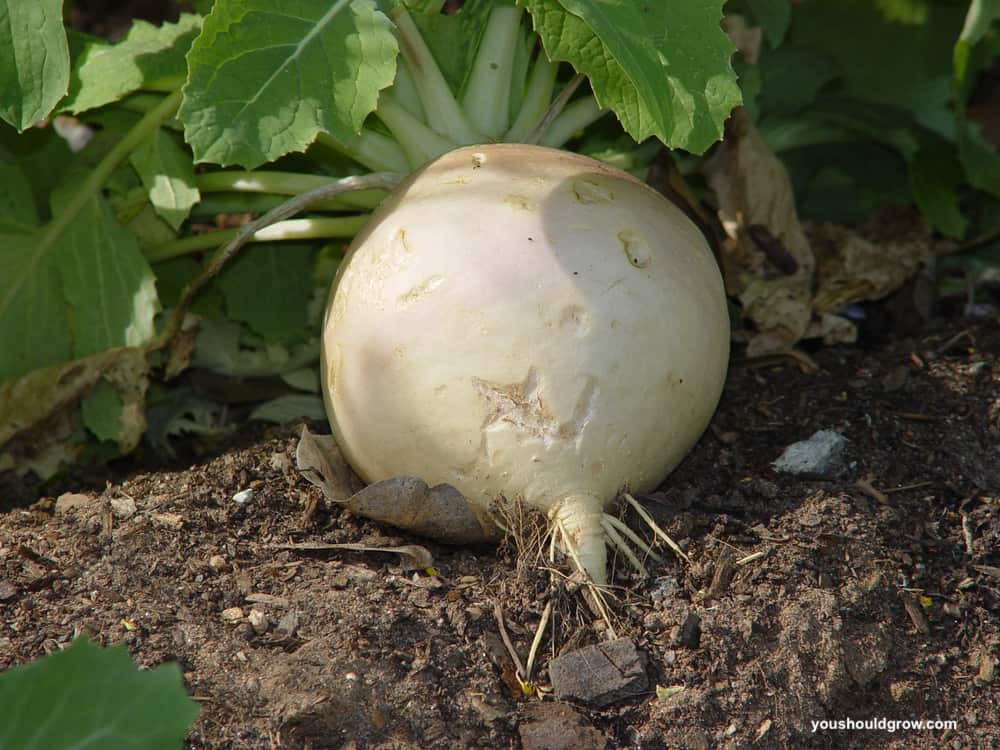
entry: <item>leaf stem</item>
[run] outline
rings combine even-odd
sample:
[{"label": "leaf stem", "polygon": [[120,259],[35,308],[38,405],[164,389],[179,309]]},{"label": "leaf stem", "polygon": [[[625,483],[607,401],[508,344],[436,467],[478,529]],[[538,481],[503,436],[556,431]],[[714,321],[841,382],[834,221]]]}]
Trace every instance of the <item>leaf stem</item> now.
[{"label": "leaf stem", "polygon": [[315,142],[345,155],[367,168],[376,171],[404,173],[409,172],[409,166],[405,153],[393,139],[364,127],[361,132],[347,141],[342,141],[327,133],[320,133]]},{"label": "leaf stem", "polygon": [[415,169],[434,158],[454,149],[456,144],[416,119],[400,105],[388,91],[382,91],[376,113],[390,130],[406,155],[411,169]]},{"label": "leaf stem", "polygon": [[413,117],[423,123],[427,121],[417,88],[413,76],[405,59],[401,57],[397,60],[396,77],[391,90],[398,101]]},{"label": "leaf stem", "polygon": [[40,245],[47,246],[57,241],[61,234],[89,201],[102,190],[104,184],[117,167],[138,145],[164,122],[172,117],[180,104],[181,94],[177,91],[166,97],[140,119],[110,151],[96,165],[62,209],[54,216],[40,239]]},{"label": "leaf stem", "polygon": [[585,79],[583,75],[578,73],[568,82],[563,89],[549,105],[543,117],[539,123],[523,142],[530,144],[536,144],[540,142],[548,130],[552,122],[562,111],[577,88]]},{"label": "leaf stem", "polygon": [[576,100],[566,105],[562,112],[552,120],[539,143],[544,146],[555,148],[560,148],[578,132],[606,114],[608,110],[601,109],[593,96],[587,96]]},{"label": "leaf stem", "polygon": [[403,178],[402,174],[388,172],[378,172],[363,176],[353,176],[335,180],[293,198],[239,229],[233,239],[218,250],[204,270],[187,285],[165,328],[147,347],[147,352],[155,351],[168,345],[181,327],[188,308],[199,291],[220,272],[223,268],[255,234],[266,227],[289,218],[318,202],[332,199],[346,192],[373,189],[392,190]]},{"label": "leaf stem", "polygon": [[[199,191],[208,193],[225,191],[287,195],[297,195],[318,187],[328,184],[331,178],[327,176],[289,172],[267,171],[218,171],[196,175],[195,184]],[[323,202],[324,207],[356,208],[370,210],[376,207],[386,195],[384,190],[368,190],[346,193],[333,200]]]},{"label": "leaf stem", "polygon": [[[253,233],[246,241],[251,242],[281,241],[352,237],[362,228],[370,216],[366,214],[344,217],[326,217],[284,220],[270,225]],[[143,253],[150,263],[156,263],[189,254],[218,247],[221,243],[231,241],[237,237],[241,228],[232,228],[193,235],[156,246]]]},{"label": "leaf stem", "polygon": [[480,45],[477,51],[470,76],[466,85],[462,103],[463,108],[472,123],[478,130],[491,139],[499,138],[509,126],[511,83],[513,65],[523,9],[519,7],[494,7],[489,15]]},{"label": "leaf stem", "polygon": [[403,4],[398,4],[389,14],[396,25],[400,51],[411,72],[431,128],[461,146],[484,142],[484,137],[471,126],[465,114],[454,97],[430,50]]},{"label": "leaf stem", "polygon": [[549,60],[542,49],[540,48],[528,82],[521,106],[514,123],[504,136],[503,141],[515,143],[523,142],[539,124],[544,116],[551,100],[559,64]]}]

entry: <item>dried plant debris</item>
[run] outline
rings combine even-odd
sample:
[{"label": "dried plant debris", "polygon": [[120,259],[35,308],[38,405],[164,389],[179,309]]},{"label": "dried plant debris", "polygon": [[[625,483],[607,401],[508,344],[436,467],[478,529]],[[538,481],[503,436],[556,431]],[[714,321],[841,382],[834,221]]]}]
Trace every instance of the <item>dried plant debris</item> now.
[{"label": "dried plant debris", "polygon": [[500,531],[490,519],[480,519],[463,495],[451,485],[441,484],[430,487],[420,478],[405,476],[385,479],[359,489],[360,482],[343,457],[332,436],[313,435],[304,426],[296,455],[298,468],[309,481],[322,488],[328,502],[343,505],[356,515],[403,529],[442,543],[453,544],[469,544],[499,541]]}]

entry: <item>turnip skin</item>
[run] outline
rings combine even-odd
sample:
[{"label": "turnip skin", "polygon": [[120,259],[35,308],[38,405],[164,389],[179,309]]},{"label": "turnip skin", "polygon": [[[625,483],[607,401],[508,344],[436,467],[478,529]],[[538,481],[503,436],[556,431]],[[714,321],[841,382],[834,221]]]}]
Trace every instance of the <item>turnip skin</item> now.
[{"label": "turnip skin", "polygon": [[355,470],[369,482],[403,474],[455,486],[484,514],[496,496],[519,497],[549,513],[589,574],[600,583],[606,578],[601,513],[624,484],[637,493],[653,490],[699,439],[718,403],[728,362],[729,323],[721,276],[702,235],[676,207],[633,177],[583,156],[534,146],[498,144],[461,148],[444,155],[412,175],[384,201],[352,245],[334,284],[324,326],[322,363],[325,404],[336,439]]}]

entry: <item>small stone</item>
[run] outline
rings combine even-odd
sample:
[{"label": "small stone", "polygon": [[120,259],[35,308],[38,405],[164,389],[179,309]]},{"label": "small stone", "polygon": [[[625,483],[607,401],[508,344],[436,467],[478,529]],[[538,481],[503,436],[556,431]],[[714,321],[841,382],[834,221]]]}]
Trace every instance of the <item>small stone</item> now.
[{"label": "small stone", "polygon": [[607,744],[607,738],[584,717],[566,703],[535,703],[527,705],[525,720],[520,723],[518,727],[522,748],[526,750],[604,750]]},{"label": "small stone", "polygon": [[701,634],[700,623],[700,617],[689,610],[683,622],[676,630],[674,639],[676,644],[691,649],[695,649],[699,647]]},{"label": "small stone", "polygon": [[79,493],[64,493],[58,497],[55,502],[54,511],[56,515],[61,515],[74,510],[86,507],[93,502],[93,498],[87,495]]},{"label": "small stone", "polygon": [[269,627],[269,622],[265,613],[257,609],[251,609],[247,618],[255,633],[261,635],[267,631]]},{"label": "small stone", "polygon": [[112,514],[119,519],[128,519],[136,513],[137,508],[135,500],[129,496],[125,495],[115,497],[110,500],[110,506]]},{"label": "small stone", "polygon": [[245,617],[241,607],[236,606],[228,608],[222,611],[221,616],[223,621],[229,624],[237,623]]},{"label": "small stone", "polygon": [[16,597],[18,593],[18,588],[9,581],[0,578],[0,602],[10,601]]},{"label": "small stone", "polygon": [[232,497],[232,501],[238,505],[244,505],[253,500],[254,492],[252,488],[249,488],[236,493]]},{"label": "small stone", "polygon": [[776,471],[800,476],[822,478],[832,478],[842,473],[845,467],[843,457],[847,439],[839,433],[829,430],[820,430],[806,440],[790,444],[782,454],[772,465]]},{"label": "small stone", "polygon": [[208,563],[209,567],[216,573],[222,572],[228,569],[228,563],[225,556],[217,554],[210,557]]},{"label": "small stone", "polygon": [[648,680],[645,670],[646,656],[637,650],[633,642],[625,637],[572,651],[556,658],[549,665],[550,679],[556,696],[561,699],[575,699],[598,707],[608,705],[621,699],[645,692],[648,687]]},{"label": "small stone", "polygon": [[299,624],[299,619],[296,611],[287,611],[281,618],[278,623],[276,630],[280,633],[289,637],[294,635],[298,628]]}]

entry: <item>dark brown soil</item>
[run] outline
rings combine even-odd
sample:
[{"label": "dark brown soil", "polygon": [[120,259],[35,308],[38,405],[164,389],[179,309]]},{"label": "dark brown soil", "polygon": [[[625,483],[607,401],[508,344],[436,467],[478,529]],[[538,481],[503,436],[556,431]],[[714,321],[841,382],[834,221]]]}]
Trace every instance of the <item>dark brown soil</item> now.
[{"label": "dark brown soil", "polygon": [[[259,432],[240,446],[181,470],[138,473],[82,500],[45,500],[0,515],[0,669],[58,650],[84,630],[103,643],[125,640],[140,666],[176,660],[202,711],[188,738],[190,748],[511,748],[524,747],[747,748],[1000,748],[997,663],[1000,653],[1000,433],[1000,324],[952,319],[935,321],[917,337],[873,348],[831,348],[813,354],[820,370],[808,374],[789,362],[762,365],[734,356],[727,389],[711,428],[687,460],[645,505],[693,559],[690,566],[669,554],[646,581],[623,580],[614,609],[615,633],[630,638],[648,658],[649,693],[600,708],[557,705],[547,689],[549,659],[606,637],[579,595],[508,550],[444,548],[323,506],[318,491],[294,469],[296,429]],[[849,438],[846,472],[837,479],[809,480],[776,473],[771,464],[787,445],[824,428]],[[276,550],[290,541],[425,543],[434,554],[439,576],[403,572],[392,555]],[[552,601],[556,615],[541,644],[535,696],[521,695],[493,613],[500,604],[515,647],[524,659],[545,604]],[[812,721],[949,719],[952,729],[813,730]],[[231,497],[251,487],[253,500],[240,506]],[[701,629],[680,628],[693,612]]]}]

